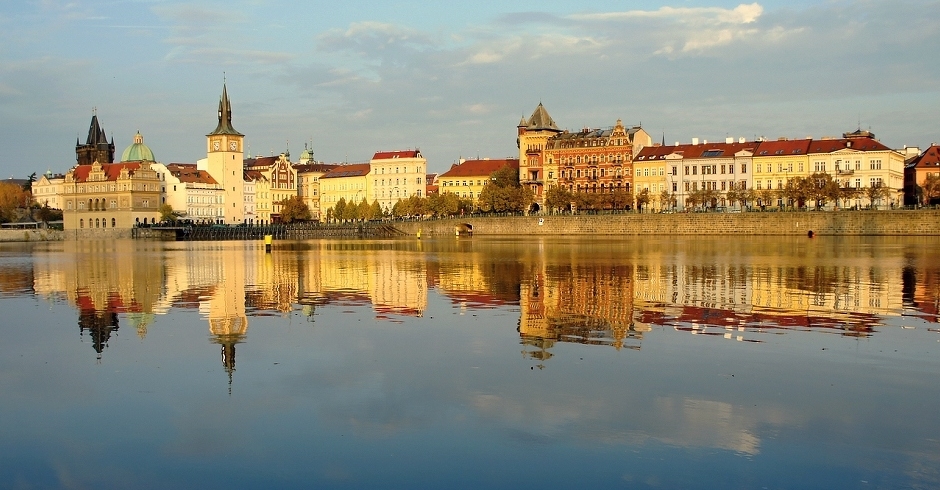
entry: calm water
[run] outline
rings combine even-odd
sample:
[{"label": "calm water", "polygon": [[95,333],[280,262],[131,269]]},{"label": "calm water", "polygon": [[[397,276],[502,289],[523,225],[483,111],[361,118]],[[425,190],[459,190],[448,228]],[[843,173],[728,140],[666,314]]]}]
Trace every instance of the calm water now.
[{"label": "calm water", "polygon": [[0,245],[0,488],[416,488],[940,488],[940,248],[935,238],[824,238],[439,240],[278,242],[270,255],[256,242],[159,243],[134,241]]}]

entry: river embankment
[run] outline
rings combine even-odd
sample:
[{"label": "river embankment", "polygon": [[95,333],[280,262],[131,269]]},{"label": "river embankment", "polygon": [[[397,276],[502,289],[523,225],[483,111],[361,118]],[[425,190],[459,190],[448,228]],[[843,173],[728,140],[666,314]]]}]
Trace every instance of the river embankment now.
[{"label": "river embankment", "polygon": [[748,212],[742,213],[635,213],[588,215],[546,215],[491,217],[468,217],[452,219],[395,222],[395,227],[408,235],[416,236],[420,230],[421,236],[455,236],[458,231],[470,229],[474,236],[547,236],[580,235],[761,235],[804,236],[811,232],[817,236],[940,236],[940,210],[874,210],[868,211]]},{"label": "river embankment", "polygon": [[[648,213],[506,216],[468,216],[457,218],[336,225],[297,228],[296,232],[287,231],[283,238],[296,239],[343,237],[386,237],[398,235],[430,237],[463,235],[490,236],[564,236],[568,235],[607,236],[641,235],[804,236],[811,232],[816,236],[940,236],[940,210],[876,210],[868,211],[747,212],[743,213]],[[131,230],[112,229],[66,230],[39,229],[35,230],[0,230],[0,242],[20,242],[130,238],[169,240],[177,239],[172,232],[142,229],[132,236]],[[233,237],[218,237],[215,239],[233,239]]]}]

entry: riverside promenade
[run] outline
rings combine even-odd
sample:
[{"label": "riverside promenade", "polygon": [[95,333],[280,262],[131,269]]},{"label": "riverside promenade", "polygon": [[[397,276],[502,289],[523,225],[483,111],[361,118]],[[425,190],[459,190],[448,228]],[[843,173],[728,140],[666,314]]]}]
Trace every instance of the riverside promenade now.
[{"label": "riverside promenade", "polygon": [[940,236],[940,210],[875,210],[867,211],[746,212],[742,213],[637,213],[582,215],[546,215],[491,217],[468,217],[450,219],[395,222],[396,229],[415,237],[420,230],[422,236],[455,236],[460,230],[472,230],[472,236],[553,236],[576,235],[620,236],[627,235],[695,235],[806,236],[810,231],[816,236]]},{"label": "riverside promenade", "polygon": [[[816,236],[940,236],[940,210],[917,210],[833,211],[716,213],[643,213],[509,216],[470,216],[442,219],[398,220],[377,222],[285,227],[275,239],[355,238],[417,237],[418,233],[423,237],[463,236],[636,236],[644,235],[777,236],[805,236],[811,232]],[[174,233],[139,232],[132,235],[131,230],[117,229],[97,229],[93,230],[0,230],[0,242],[22,242],[130,238],[169,240],[177,239]],[[198,236],[189,239],[250,239],[220,232],[218,237]]]}]

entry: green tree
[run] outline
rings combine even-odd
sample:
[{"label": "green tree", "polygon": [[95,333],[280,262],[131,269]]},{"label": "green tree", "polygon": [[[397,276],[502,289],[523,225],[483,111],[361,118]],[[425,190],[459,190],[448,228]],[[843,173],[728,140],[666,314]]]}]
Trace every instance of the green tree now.
[{"label": "green tree", "polygon": [[558,186],[554,186],[546,191],[545,198],[545,204],[550,210],[565,211],[570,211],[573,198],[573,194],[565,188]]},{"label": "green tree", "polygon": [[36,213],[38,220],[46,223],[63,219],[63,211],[49,207],[47,202],[38,209]]},{"label": "green tree", "polygon": [[383,217],[383,211],[378,201],[374,200],[371,206],[371,219],[379,219]]},{"label": "green tree", "polygon": [[337,202],[332,209],[332,218],[338,220],[346,219],[343,217],[346,213],[346,202],[345,198],[341,198]]},{"label": "green tree", "polygon": [[300,196],[292,196],[285,199],[280,202],[281,208],[280,218],[282,223],[292,223],[298,221],[306,221],[311,219],[311,213],[309,208]]},{"label": "green tree", "polygon": [[357,218],[363,220],[367,220],[367,221],[372,219],[372,208],[370,204],[369,204],[364,197],[363,199],[359,204],[357,208]]},{"label": "green tree", "polygon": [[169,203],[163,203],[158,209],[160,216],[160,222],[175,222],[178,218],[177,214]]},{"label": "green tree", "polygon": [[478,201],[481,209],[488,212],[524,212],[534,201],[534,194],[531,189],[520,185],[518,172],[507,165],[491,174],[489,183],[481,191]]},{"label": "green tree", "polygon": [[27,177],[27,181],[24,183],[23,188],[26,191],[31,193],[32,191],[32,187],[33,183],[37,180],[37,174],[34,172]]}]

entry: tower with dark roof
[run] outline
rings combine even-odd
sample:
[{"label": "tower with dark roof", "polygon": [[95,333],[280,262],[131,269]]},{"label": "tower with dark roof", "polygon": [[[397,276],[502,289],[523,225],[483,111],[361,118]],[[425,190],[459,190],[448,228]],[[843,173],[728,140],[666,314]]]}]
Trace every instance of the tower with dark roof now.
[{"label": "tower with dark roof", "polygon": [[543,191],[557,179],[557,175],[547,175],[542,157],[545,146],[548,140],[555,135],[562,132],[557,126],[541,102],[540,102],[527,121],[524,117],[517,126],[517,146],[519,150],[519,171],[520,183],[531,188],[535,196],[537,202],[541,203],[543,199]]},{"label": "tower with dark roof", "polygon": [[81,144],[77,137],[76,144],[76,161],[78,165],[88,165],[97,162],[104,164],[110,163],[114,163],[115,146],[113,140],[108,142],[105,131],[101,128],[96,114],[93,114],[85,144]]},{"label": "tower with dark roof", "polygon": [[217,128],[207,135],[207,156],[205,169],[223,188],[223,216],[219,218],[228,224],[238,224],[244,222],[245,217],[244,208],[244,135],[233,128],[231,103],[227,94],[227,88],[224,83],[218,107],[218,119]]}]

